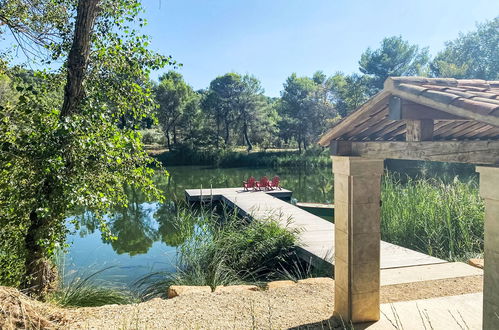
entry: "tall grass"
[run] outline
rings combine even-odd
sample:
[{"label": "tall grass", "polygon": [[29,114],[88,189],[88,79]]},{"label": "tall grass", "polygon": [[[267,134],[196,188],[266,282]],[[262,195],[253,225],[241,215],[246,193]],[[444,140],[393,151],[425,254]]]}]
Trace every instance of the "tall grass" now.
[{"label": "tall grass", "polygon": [[238,217],[236,213],[223,210],[221,214],[207,208],[201,208],[181,213],[198,218],[195,231],[180,247],[176,266],[177,271],[173,273],[156,272],[145,277],[136,282],[136,286],[144,299],[165,295],[169,285],[205,285],[215,288],[215,286],[248,283],[259,283],[279,276],[282,269],[287,269],[296,259],[294,252],[294,247],[297,240],[297,232],[283,228],[273,220],[249,222]]},{"label": "tall grass", "polygon": [[483,253],[484,213],[484,205],[478,194],[478,184],[476,180],[460,181],[457,177],[449,182],[440,179],[406,178],[402,182],[399,176],[392,174],[387,174],[383,180],[382,199],[382,216],[381,227],[382,239],[389,242],[426,253],[433,256],[449,260],[462,260]]},{"label": "tall grass", "polygon": [[122,288],[118,288],[101,280],[96,280],[96,277],[112,267],[108,267],[100,270],[79,276],[72,274],[71,278],[62,275],[61,281],[58,288],[48,296],[48,300],[58,305],[65,307],[92,307],[101,306],[109,304],[128,304],[136,301],[131,292],[127,291]]}]

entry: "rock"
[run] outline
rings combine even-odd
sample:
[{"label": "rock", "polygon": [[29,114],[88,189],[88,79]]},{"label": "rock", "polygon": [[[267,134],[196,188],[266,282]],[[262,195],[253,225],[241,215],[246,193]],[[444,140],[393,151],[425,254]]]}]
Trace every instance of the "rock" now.
[{"label": "rock", "polygon": [[232,285],[230,286],[218,286],[215,288],[215,292],[229,292],[248,291],[259,291],[259,287],[254,285]]},{"label": "rock", "polygon": [[173,285],[168,288],[168,298],[172,298],[178,296],[188,294],[210,293],[212,292],[212,291],[210,286],[185,286]]},{"label": "rock", "polygon": [[482,269],[484,268],[484,259],[475,258],[473,259],[469,259],[468,262],[469,265]]},{"label": "rock", "polygon": [[267,283],[267,289],[269,290],[273,290],[282,287],[287,287],[291,286],[296,285],[296,283],[290,280],[282,280],[278,281],[275,281]]},{"label": "rock", "polygon": [[319,284],[330,285],[334,285],[334,279],[327,277],[319,277],[317,278],[310,278],[306,279],[298,280],[298,283],[303,284]]}]

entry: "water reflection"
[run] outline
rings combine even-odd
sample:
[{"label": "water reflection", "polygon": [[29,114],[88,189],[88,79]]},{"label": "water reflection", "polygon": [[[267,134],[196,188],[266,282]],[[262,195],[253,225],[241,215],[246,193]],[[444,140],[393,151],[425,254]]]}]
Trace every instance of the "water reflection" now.
[{"label": "water reflection", "polygon": [[100,234],[98,221],[87,212],[79,214],[80,226],[77,234],[69,237],[71,244],[68,257],[72,260],[72,265],[76,268],[88,267],[89,264],[100,265],[107,263],[120,266],[121,271],[129,276],[130,271],[129,267],[150,267],[159,262],[170,264],[161,266],[173,268],[176,249],[195,231],[195,220],[187,214],[178,214],[187,211],[177,210],[173,200],[184,199],[184,190],[190,188],[240,187],[242,181],[249,176],[260,177],[265,175],[271,177],[278,174],[281,178],[281,185],[285,188],[293,191],[293,197],[302,202],[332,203],[332,174],[329,168],[312,172],[285,169],[243,168],[217,169],[189,166],[169,167],[170,177],[158,171],[155,176],[155,181],[166,196],[166,202],[162,204],[155,201],[147,201],[141,192],[131,188],[127,188],[129,199],[128,207],[123,207],[111,210],[106,218],[111,232],[117,239],[111,241],[107,240]]},{"label": "water reflection", "polygon": [[154,216],[159,225],[158,231],[161,241],[169,246],[176,247],[185,242],[185,240],[191,236],[195,229],[195,219],[188,215],[181,214],[186,210],[177,210],[174,201],[161,205]]}]

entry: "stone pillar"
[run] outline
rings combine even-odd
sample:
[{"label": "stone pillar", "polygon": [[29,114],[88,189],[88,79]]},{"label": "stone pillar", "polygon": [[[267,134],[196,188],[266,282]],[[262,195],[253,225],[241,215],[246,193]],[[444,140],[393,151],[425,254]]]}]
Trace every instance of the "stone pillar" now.
[{"label": "stone pillar", "polygon": [[366,322],[379,320],[380,313],[380,193],[381,177],[383,173],[383,160],[364,159],[359,157],[333,156],[335,223],[335,300],[334,304],[335,314],[346,320],[354,322]]},{"label": "stone pillar", "polygon": [[484,251],[485,249],[484,264],[484,277],[483,300],[483,329],[488,330],[499,329],[499,168],[485,167],[477,167],[477,170],[480,174],[480,194],[485,200]]}]

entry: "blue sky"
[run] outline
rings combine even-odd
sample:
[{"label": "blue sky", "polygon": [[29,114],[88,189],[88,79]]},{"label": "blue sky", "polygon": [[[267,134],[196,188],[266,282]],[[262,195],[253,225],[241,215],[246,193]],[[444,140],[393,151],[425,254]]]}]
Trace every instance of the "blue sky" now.
[{"label": "blue sky", "polygon": [[[267,95],[278,96],[284,81],[293,71],[300,75],[310,75],[318,69],[329,75],[339,71],[350,73],[358,70],[358,61],[362,52],[368,47],[376,48],[385,36],[399,35],[413,43],[428,47],[433,55],[443,48],[445,41],[455,39],[459,33],[474,30],[476,22],[483,22],[499,15],[499,1],[495,0],[370,0],[307,0],[143,0],[149,24],[144,31],[152,37],[151,48],[167,55],[171,55],[184,66],[178,70],[184,75],[186,81],[196,89],[207,87],[212,79],[227,72],[251,73],[260,79]],[[154,73],[154,78],[158,77],[160,73]]]}]

